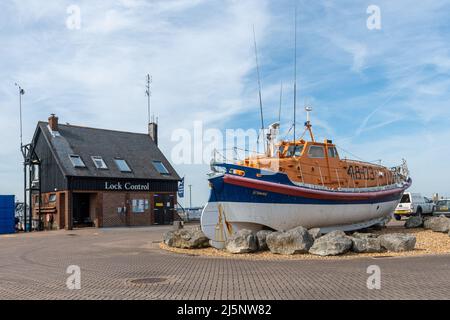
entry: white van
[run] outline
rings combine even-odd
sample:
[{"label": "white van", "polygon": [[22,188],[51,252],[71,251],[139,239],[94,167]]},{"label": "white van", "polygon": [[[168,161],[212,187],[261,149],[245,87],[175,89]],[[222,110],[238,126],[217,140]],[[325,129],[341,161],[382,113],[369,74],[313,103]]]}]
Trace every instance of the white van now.
[{"label": "white van", "polygon": [[395,220],[401,220],[401,216],[407,216],[416,215],[418,216],[426,214],[432,214],[434,209],[434,203],[429,199],[424,197],[419,193],[415,193],[405,192],[402,197],[398,205],[395,210],[394,214]]}]

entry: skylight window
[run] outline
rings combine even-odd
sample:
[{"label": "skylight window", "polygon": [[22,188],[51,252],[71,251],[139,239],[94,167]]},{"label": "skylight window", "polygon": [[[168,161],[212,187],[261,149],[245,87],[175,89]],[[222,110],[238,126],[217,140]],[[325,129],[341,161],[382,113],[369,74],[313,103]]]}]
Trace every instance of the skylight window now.
[{"label": "skylight window", "polygon": [[155,168],[160,174],[167,175],[169,174],[169,171],[167,169],[161,161],[153,161],[153,164]]},{"label": "skylight window", "polygon": [[108,169],[107,165],[106,164],[102,158],[103,157],[96,156],[92,156],[94,157],[91,157],[97,169]]},{"label": "skylight window", "polygon": [[79,155],[69,155],[69,157],[73,166],[77,168],[77,167],[82,168],[86,167],[86,166],[83,161]]},{"label": "skylight window", "polygon": [[114,160],[117,166],[121,172],[132,172],[132,171],[127,162],[123,159],[116,158]]}]

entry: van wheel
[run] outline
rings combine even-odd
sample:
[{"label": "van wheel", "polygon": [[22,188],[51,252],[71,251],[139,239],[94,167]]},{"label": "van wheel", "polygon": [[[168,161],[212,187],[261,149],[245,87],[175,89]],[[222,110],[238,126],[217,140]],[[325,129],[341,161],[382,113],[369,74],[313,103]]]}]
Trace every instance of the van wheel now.
[{"label": "van wheel", "polygon": [[415,215],[416,216],[421,217],[422,215],[422,208],[420,207],[418,207],[416,212]]},{"label": "van wheel", "polygon": [[401,219],[401,216],[399,215],[394,215],[394,218],[398,221],[402,220]]}]

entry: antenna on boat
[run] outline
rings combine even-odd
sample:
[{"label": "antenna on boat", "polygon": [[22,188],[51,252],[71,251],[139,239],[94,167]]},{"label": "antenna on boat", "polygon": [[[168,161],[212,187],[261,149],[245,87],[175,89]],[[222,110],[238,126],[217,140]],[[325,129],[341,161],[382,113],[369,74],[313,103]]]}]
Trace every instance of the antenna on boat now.
[{"label": "antenna on boat", "polygon": [[310,113],[313,109],[312,107],[307,105],[306,107],[305,105],[305,109],[307,116],[307,118],[305,124],[306,130],[308,130],[310,134],[311,139],[313,142],[315,141],[313,133],[311,128],[312,126],[310,120]]},{"label": "antenna on boat", "polygon": [[280,93],[279,106],[278,121],[281,125],[281,115],[282,101],[283,87],[283,83],[281,80],[280,89]]},{"label": "antenna on boat", "polygon": [[295,7],[295,29],[294,36],[295,40],[294,41],[294,45],[295,49],[294,50],[294,115],[293,134],[294,142],[295,144],[296,136],[296,114],[297,86],[297,4]]},{"label": "antenna on boat", "polygon": [[[261,129],[264,134],[264,127],[263,108],[262,97],[261,90],[261,86],[260,75],[258,57],[256,39],[256,37],[255,28],[253,24],[254,47],[255,51],[255,57],[257,70],[257,74],[259,91],[259,102],[260,106],[261,124]],[[259,144],[260,135],[258,133],[257,144]],[[266,146],[264,143],[264,151],[266,151]]]}]

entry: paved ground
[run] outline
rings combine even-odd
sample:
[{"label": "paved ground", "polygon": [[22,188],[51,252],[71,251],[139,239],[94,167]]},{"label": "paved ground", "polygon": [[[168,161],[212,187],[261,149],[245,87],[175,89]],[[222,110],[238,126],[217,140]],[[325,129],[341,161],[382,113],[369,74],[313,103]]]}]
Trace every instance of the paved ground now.
[{"label": "paved ground", "polygon": [[[7,299],[381,299],[450,299],[450,255],[407,258],[360,259],[336,261],[255,261],[236,259],[213,258],[174,254],[160,250],[158,244],[168,227],[152,227],[128,229],[94,229],[0,236],[0,299]],[[81,290],[69,290],[66,285],[68,265],[78,265],[81,269]],[[381,290],[367,290],[366,281],[369,276],[366,272],[369,265],[378,265],[381,269]],[[153,283],[134,283],[133,280],[150,278],[164,281]]]}]

